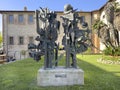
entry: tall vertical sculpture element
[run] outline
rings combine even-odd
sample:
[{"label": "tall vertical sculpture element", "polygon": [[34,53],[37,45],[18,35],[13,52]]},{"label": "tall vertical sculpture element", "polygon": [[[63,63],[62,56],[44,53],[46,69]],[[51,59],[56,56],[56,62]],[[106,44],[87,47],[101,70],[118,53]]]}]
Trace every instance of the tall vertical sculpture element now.
[{"label": "tall vertical sculpture element", "polygon": [[[72,66],[73,68],[77,68],[76,55],[78,53],[79,53],[83,52],[87,50],[88,44],[86,42],[88,39],[88,34],[89,32],[87,23],[84,21],[84,17],[81,16],[81,18],[76,11],[77,10],[73,10],[73,7],[69,4],[68,4],[64,6],[64,15],[60,17],[63,19],[63,23],[64,31],[65,34],[62,41],[64,46],[65,46],[66,54],[66,68],[68,68]],[[78,24],[82,24],[80,25],[84,28],[86,28],[86,30],[81,30],[78,28]],[[72,58],[72,62],[70,65],[70,55]]]},{"label": "tall vertical sculpture element", "polygon": [[[55,65],[57,65],[57,62],[56,62],[58,54],[58,46],[55,42],[57,39],[58,35],[57,31],[59,28],[60,24],[56,19],[56,14],[55,12],[51,12],[48,8],[40,8],[40,10],[36,10],[36,17],[37,33],[40,35],[36,37],[36,39],[39,43],[38,45],[30,44],[28,46],[29,50],[30,49],[36,49],[36,52],[35,50],[33,51],[31,50],[30,52],[30,56],[34,58],[34,59],[38,61],[43,54],[44,56],[44,66],[45,70],[47,68],[51,68]],[[39,23],[40,22],[42,23]]]}]

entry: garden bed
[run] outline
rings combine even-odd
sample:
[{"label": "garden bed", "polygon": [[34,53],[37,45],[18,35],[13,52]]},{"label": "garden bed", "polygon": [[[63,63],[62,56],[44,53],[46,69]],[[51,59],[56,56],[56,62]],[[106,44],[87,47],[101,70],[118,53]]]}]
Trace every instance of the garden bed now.
[{"label": "garden bed", "polygon": [[98,62],[106,64],[115,64],[120,65],[120,56],[113,56],[107,55],[109,56],[102,56],[101,58],[97,59],[97,63]]},{"label": "garden bed", "polygon": [[97,62],[103,63],[106,64],[115,64],[120,65],[120,60],[115,61],[111,60],[105,60],[101,58],[96,60],[98,61]]}]

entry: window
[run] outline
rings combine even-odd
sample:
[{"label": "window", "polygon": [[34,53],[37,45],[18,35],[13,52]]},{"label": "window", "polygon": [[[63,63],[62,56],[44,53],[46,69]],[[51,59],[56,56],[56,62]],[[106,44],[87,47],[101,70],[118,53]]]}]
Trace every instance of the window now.
[{"label": "window", "polygon": [[81,16],[81,22],[85,22],[85,16]]},{"label": "window", "polygon": [[19,15],[18,19],[19,23],[23,23],[24,22],[24,18],[23,15]]},{"label": "window", "polygon": [[28,17],[28,21],[29,23],[33,23],[33,15],[29,15]]},{"label": "window", "polygon": [[103,15],[103,19],[105,19],[105,15]]},{"label": "window", "polygon": [[29,37],[29,43],[33,43],[34,41],[33,37]]},{"label": "window", "polygon": [[9,23],[12,23],[10,24],[14,23],[14,19],[13,15],[9,15]]},{"label": "window", "polygon": [[24,44],[24,37],[20,36],[19,39],[19,44],[22,45]]},{"label": "window", "polygon": [[94,19],[98,19],[98,15],[96,14],[94,14]]},{"label": "window", "polygon": [[11,37],[9,37],[9,45],[13,45],[14,43],[14,39],[11,35]]}]

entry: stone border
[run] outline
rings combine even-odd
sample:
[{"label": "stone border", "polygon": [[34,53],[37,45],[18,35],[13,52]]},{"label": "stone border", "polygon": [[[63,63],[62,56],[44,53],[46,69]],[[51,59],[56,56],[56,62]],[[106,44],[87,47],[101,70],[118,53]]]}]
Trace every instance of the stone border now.
[{"label": "stone border", "polygon": [[112,64],[120,65],[120,60],[116,61],[110,60],[105,60],[101,58],[96,60],[98,61],[97,62],[105,64],[109,64],[114,65]]}]

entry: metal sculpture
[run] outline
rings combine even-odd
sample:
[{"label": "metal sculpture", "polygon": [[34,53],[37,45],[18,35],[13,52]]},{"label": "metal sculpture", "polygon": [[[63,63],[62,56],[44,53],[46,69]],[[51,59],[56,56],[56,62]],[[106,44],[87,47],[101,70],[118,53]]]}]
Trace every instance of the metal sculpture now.
[{"label": "metal sculpture", "polygon": [[[88,28],[88,24],[85,21],[83,16],[80,17],[76,11],[77,10],[73,10],[73,7],[69,4],[68,4],[64,6],[64,15],[60,17],[63,19],[63,24],[62,24],[63,26],[65,35],[64,36],[62,42],[65,47],[66,55],[66,68],[70,68],[72,66],[73,68],[77,68],[76,54],[79,53],[86,51],[89,45],[86,43],[89,39],[89,37],[88,37],[90,32]],[[84,30],[80,30],[78,26],[78,24],[81,24],[82,28],[86,29]],[[72,62],[70,65],[70,55],[72,58]]]},{"label": "metal sculpture", "polygon": [[[47,8],[40,8],[40,10],[36,10],[36,17],[37,33],[40,35],[36,37],[36,40],[40,43],[37,45],[33,44],[29,44],[28,47],[29,50],[30,48],[30,53],[29,53],[31,57],[32,57],[37,61],[39,61],[40,60],[42,55],[44,55],[44,66],[45,70],[47,68],[53,68],[53,66],[57,66],[57,62],[56,62],[58,55],[57,56],[58,52],[58,46],[55,41],[57,40],[59,27],[60,25],[59,21],[56,20],[56,15],[57,17],[56,13],[51,11]],[[42,23],[39,23],[40,22]],[[35,50],[32,50],[33,49]]]},{"label": "metal sculpture", "polygon": [[[29,50],[30,48],[30,53],[29,51],[30,56],[34,58],[34,59],[38,61],[40,60],[42,55],[44,55],[44,68],[53,68],[53,66],[57,66],[58,64],[58,60],[62,57],[62,53],[58,58],[58,51],[59,45],[54,41],[56,41],[58,37],[58,33],[60,25],[60,22],[56,20],[56,14],[55,12],[51,12],[49,9],[45,8],[40,8],[40,10],[36,10],[36,15],[37,33],[40,35],[36,37],[36,40],[40,43],[37,45],[33,44],[29,44],[28,47]],[[80,17],[76,11],[77,10],[73,10],[73,7],[69,4],[64,6],[64,16],[61,16],[61,17],[63,20],[63,24],[64,32],[65,34],[63,38],[62,43],[64,45],[66,53],[66,68],[71,68],[69,67],[76,68],[77,68],[76,54],[79,53],[81,53],[87,50],[89,45],[88,45],[87,41],[89,41],[89,36],[90,30],[88,29],[88,25],[85,21],[83,16]],[[80,29],[79,30],[78,24],[81,24],[82,28],[84,28],[84,30]],[[70,63],[70,55],[72,58],[72,62],[70,66]]]}]

